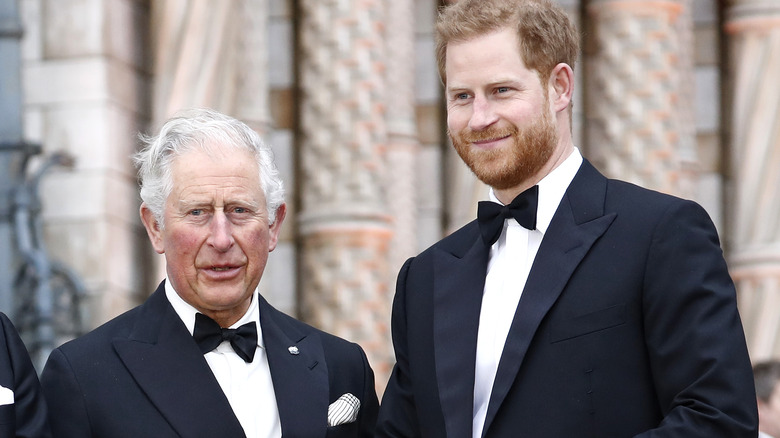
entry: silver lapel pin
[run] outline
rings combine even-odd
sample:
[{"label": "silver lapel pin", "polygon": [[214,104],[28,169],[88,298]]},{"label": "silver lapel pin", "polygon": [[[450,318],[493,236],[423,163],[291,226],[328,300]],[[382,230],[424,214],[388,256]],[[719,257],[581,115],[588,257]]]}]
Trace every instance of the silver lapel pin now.
[{"label": "silver lapel pin", "polygon": [[297,346],[289,346],[288,349],[289,353],[293,355],[297,355],[299,354],[299,350]]}]

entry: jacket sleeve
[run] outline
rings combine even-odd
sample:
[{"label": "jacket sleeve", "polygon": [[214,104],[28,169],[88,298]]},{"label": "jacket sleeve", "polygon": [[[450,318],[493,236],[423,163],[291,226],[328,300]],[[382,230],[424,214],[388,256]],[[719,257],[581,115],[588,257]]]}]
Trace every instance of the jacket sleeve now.
[{"label": "jacket sleeve", "polygon": [[395,296],[392,311],[392,335],[396,361],[382,399],[377,427],[377,437],[400,437],[409,438],[421,436],[411,384],[409,371],[405,297],[407,276],[413,259],[409,259],[402,267],[398,276]]},{"label": "jacket sleeve", "polygon": [[741,321],[737,309],[736,292],[722,253],[715,228],[705,211],[697,204],[686,201],[674,203],[663,216],[654,233],[648,257],[643,297],[645,339],[657,393],[664,418],[657,428],[638,435],[644,438],[670,437],[674,436],[722,438],[755,437],[757,433],[757,410],[752,371]]},{"label": "jacket sleeve", "polygon": [[359,436],[362,438],[370,438],[374,437],[376,423],[379,406],[376,389],[374,374],[363,349],[358,347],[363,364],[364,376],[364,387],[359,417],[360,429]]}]

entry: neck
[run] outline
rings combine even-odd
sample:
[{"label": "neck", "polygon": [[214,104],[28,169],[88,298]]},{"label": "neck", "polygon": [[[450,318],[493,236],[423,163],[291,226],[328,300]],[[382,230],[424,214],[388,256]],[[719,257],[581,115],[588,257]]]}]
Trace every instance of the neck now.
[{"label": "neck", "polygon": [[497,199],[506,205],[510,203],[517,195],[539,183],[545,177],[562,164],[574,151],[574,147],[569,137],[567,141],[559,142],[559,147],[555,149],[552,155],[545,165],[536,173],[532,177],[513,187],[499,190],[494,188],[494,193]]}]

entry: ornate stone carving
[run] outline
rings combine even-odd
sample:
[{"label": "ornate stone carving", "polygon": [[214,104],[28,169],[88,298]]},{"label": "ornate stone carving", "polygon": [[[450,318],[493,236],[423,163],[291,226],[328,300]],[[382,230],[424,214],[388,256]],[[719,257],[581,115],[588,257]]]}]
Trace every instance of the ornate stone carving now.
[{"label": "ornate stone carving", "polygon": [[316,0],[304,0],[299,3],[299,56],[300,122],[299,176],[301,259],[301,315],[307,321],[363,345],[378,375],[384,375],[391,359],[387,332],[389,319],[388,294],[387,247],[391,234],[390,218],[386,212],[384,178],[387,139],[384,92],[385,58],[384,34],[385,2],[378,0],[351,0],[335,2]]},{"label": "ornate stone carving", "polygon": [[728,210],[731,215],[730,228],[731,236],[730,266],[739,291],[740,307],[752,357],[758,359],[777,355],[780,351],[780,315],[777,311],[780,306],[780,182],[780,78],[780,4],[773,1],[741,1],[736,3],[728,12],[725,28],[730,40],[733,83],[731,158],[733,199]]},{"label": "ornate stone carving", "polygon": [[686,0],[651,1],[647,0],[597,0],[589,3],[588,10],[594,40],[590,41],[593,52],[587,62],[589,77],[586,115],[591,121],[588,133],[591,159],[610,176],[632,181],[641,185],[670,193],[683,194],[690,163],[695,162],[693,130],[686,125],[692,121],[691,105],[683,100],[691,97],[683,87],[690,83],[691,65],[684,57],[690,55],[691,49],[682,44],[690,44],[691,38],[679,38],[690,33],[691,23],[681,21],[689,16]]}]

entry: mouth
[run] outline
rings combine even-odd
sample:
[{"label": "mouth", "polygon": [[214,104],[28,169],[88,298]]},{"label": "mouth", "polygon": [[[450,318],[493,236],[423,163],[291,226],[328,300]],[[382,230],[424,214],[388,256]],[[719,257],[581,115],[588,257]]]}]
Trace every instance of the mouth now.
[{"label": "mouth", "polygon": [[233,278],[241,272],[242,265],[213,265],[203,267],[201,271],[210,278],[214,280],[227,280]]},{"label": "mouth", "polygon": [[474,146],[482,148],[489,148],[497,146],[502,141],[511,137],[511,135],[502,136],[485,139],[479,138],[481,139],[470,139],[470,143]]}]

